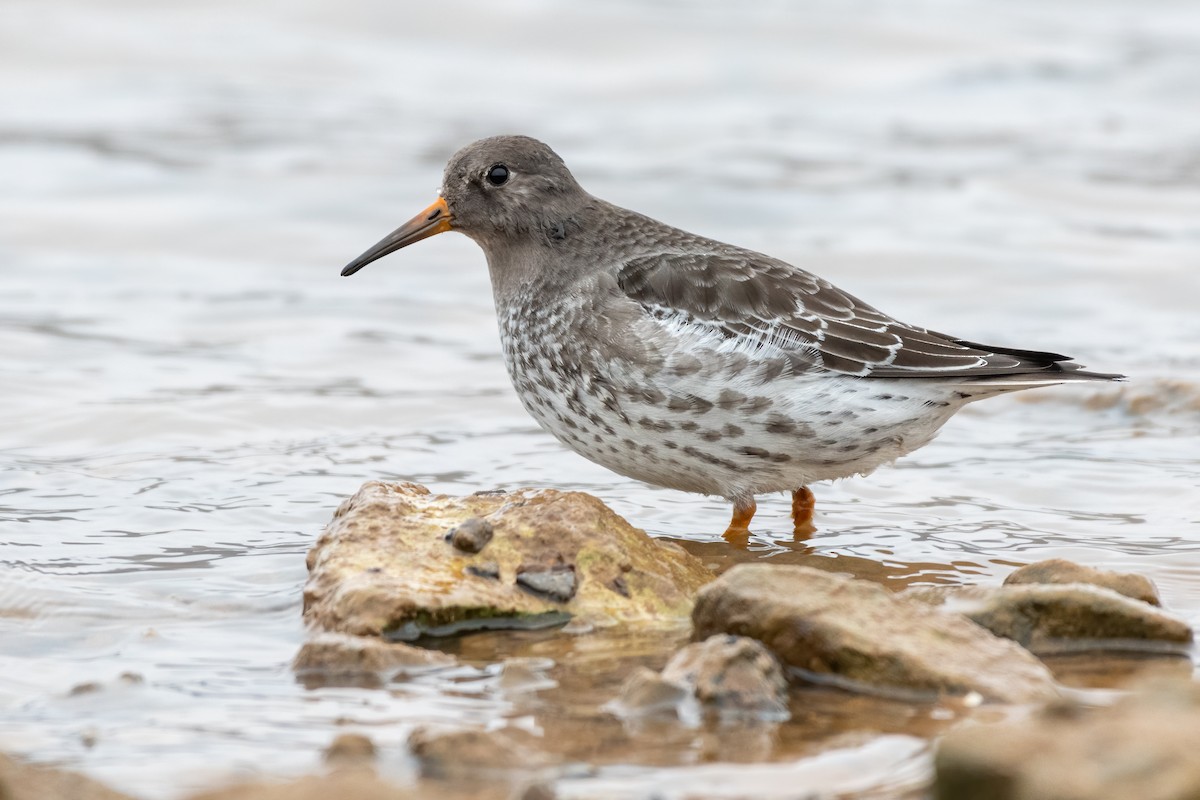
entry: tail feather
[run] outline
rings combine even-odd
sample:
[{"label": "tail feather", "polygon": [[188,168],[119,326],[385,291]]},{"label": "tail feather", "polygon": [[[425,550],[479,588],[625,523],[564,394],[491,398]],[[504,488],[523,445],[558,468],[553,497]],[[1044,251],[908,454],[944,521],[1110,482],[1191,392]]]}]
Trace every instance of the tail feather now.
[{"label": "tail feather", "polygon": [[1108,382],[1126,380],[1126,375],[1088,371],[1085,366],[1072,361],[1069,356],[1053,353],[991,346],[962,340],[955,340],[958,344],[987,352],[1005,355],[1018,359],[1020,363],[1005,374],[984,375],[963,378],[957,382],[965,399],[972,400],[1003,393],[1066,383],[1103,381]]},{"label": "tail feather", "polygon": [[1088,371],[1084,365],[1074,362],[1071,357],[1055,353],[992,346],[956,339],[957,344],[987,352],[1011,356],[1022,362],[1007,375],[984,376],[968,379],[965,383],[987,384],[998,388],[1004,386],[1014,389],[1081,381],[1122,381],[1126,379],[1126,375],[1115,373],[1104,373]]}]

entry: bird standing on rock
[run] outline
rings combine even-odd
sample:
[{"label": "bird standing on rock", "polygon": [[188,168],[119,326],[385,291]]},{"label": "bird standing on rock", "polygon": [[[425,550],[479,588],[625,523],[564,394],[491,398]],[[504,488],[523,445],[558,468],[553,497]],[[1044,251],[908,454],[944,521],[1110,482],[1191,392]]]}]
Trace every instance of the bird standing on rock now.
[{"label": "bird standing on rock", "polygon": [[727,536],[745,536],[760,493],[791,491],[796,532],[810,532],[814,500],[809,484],[868,473],[928,443],[952,415],[971,401],[1019,390],[1067,382],[1117,380],[1123,376],[1089,372],[1058,354],[982,345],[897,321],[813,274],[768,256],[680,230],[596,198],[580,187],[560,157],[537,139],[502,135],[471,143],[449,159],[438,200],[344,268],[344,277],[402,247],[442,232],[459,230],[477,242],[486,253],[507,370],[522,402],[539,424],[572,450],[622,475],[672,489],[723,496],[734,505]]}]

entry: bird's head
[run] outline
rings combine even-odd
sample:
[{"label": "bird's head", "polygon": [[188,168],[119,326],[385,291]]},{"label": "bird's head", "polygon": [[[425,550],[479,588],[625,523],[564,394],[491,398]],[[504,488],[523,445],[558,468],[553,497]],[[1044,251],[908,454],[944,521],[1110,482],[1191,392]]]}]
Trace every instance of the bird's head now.
[{"label": "bird's head", "polygon": [[459,150],[447,163],[438,199],[342,269],[342,276],[352,275],[367,264],[408,245],[445,231],[459,231],[478,241],[486,249],[524,239],[551,241],[565,236],[575,210],[588,196],[577,183],[560,157],[544,143],[525,136],[497,136],[477,141]]}]

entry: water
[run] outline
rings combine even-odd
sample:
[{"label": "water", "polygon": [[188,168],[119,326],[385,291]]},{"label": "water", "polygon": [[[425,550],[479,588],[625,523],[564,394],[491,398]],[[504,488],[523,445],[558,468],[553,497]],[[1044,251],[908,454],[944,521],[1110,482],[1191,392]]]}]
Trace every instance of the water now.
[{"label": "water", "polygon": [[[480,638],[462,675],[426,677],[385,691],[298,686],[287,665],[305,634],[299,616],[305,552],[340,500],[368,478],[416,480],[448,493],[530,485],[589,490],[653,534],[682,539],[709,561],[838,559],[846,571],[889,584],[995,582],[1017,564],[1054,556],[1151,575],[1172,610],[1200,622],[1200,263],[1200,7],[1184,2],[761,3],[745,8],[675,2],[388,4],[379,0],[173,3],[9,0],[0,32],[0,679],[0,750],[69,765],[146,798],[173,798],[244,775],[284,776],[312,770],[335,732],[364,729],[381,746],[390,776],[412,779],[402,742],[415,723],[513,724],[545,730],[562,716],[590,726],[621,674],[584,682],[595,690],[574,701],[566,687],[532,704],[488,683],[500,656],[549,652],[560,687],[571,686],[583,650],[634,644]],[[1062,388],[989,401],[959,414],[935,444],[870,478],[817,487],[819,534],[791,543],[784,500],[764,498],[749,551],[735,554],[715,537],[728,518],[723,503],[630,483],[563,450],[524,415],[503,374],[482,254],[464,237],[439,236],[343,281],[338,268],[433,199],[445,157],[476,136],[526,132],[554,145],[591,192],[676,224],[803,264],[897,316],[976,340],[1069,352],[1094,368],[1131,374],[1124,400],[1105,406],[1095,388]],[[632,795],[658,784],[714,791],[770,776],[736,761],[776,760],[779,782],[865,795],[917,791],[927,775],[931,712],[841,699],[770,732],[740,758],[721,730],[629,732],[607,721],[610,767],[559,786],[566,796]],[[641,659],[661,664],[662,644]]]}]

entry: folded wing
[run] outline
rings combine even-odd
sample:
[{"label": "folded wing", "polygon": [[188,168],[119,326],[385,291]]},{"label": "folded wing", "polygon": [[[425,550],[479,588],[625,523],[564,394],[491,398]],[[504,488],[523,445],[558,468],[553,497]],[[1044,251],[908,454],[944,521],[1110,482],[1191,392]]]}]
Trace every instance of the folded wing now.
[{"label": "folded wing", "polygon": [[617,281],[622,291],[652,315],[676,325],[692,325],[707,334],[716,333],[748,351],[764,348],[790,351],[798,368],[821,368],[848,375],[877,378],[941,378],[967,381],[1018,378],[1034,383],[1050,380],[1113,379],[1121,376],[1083,372],[1083,367],[1060,354],[987,346],[899,322],[813,274],[761,254],[731,248],[728,252],[670,252],[649,254],[626,260],[618,270]]}]

